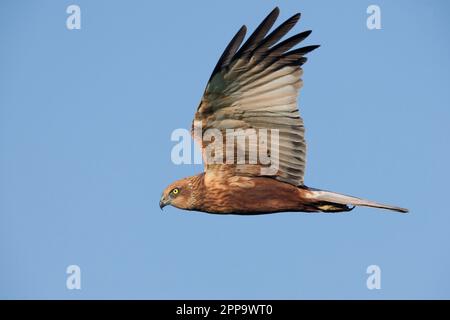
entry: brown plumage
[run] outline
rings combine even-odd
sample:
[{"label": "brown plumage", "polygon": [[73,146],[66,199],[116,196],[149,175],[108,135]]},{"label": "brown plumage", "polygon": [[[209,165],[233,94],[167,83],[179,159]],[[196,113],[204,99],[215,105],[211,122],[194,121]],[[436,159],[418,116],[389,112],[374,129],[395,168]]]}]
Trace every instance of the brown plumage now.
[{"label": "brown plumage", "polygon": [[[301,75],[304,73],[301,67],[307,60],[305,55],[320,46],[309,46],[291,50],[296,45],[304,40],[312,31],[306,31],[280,41],[299,20],[300,14],[294,15],[268,34],[279,14],[279,9],[275,8],[262,22],[241,47],[246,31],[246,26],[242,27],[233,38],[220,58],[210,78],[194,118],[193,134],[202,147],[205,169],[204,173],[174,182],[164,190],[160,202],[160,207],[171,205],[181,209],[223,214],[257,214],[294,211],[311,212],[339,212],[352,210],[354,206],[365,206],[407,212],[407,209],[378,203],[332,192],[309,188],[304,185],[303,178],[305,169],[306,147],[303,122],[297,107],[298,92],[302,85]],[[217,162],[217,154],[208,152],[210,145],[218,142],[214,139],[204,139],[209,129],[224,134],[230,129],[277,130],[279,140],[270,140],[272,133],[268,135],[270,147],[278,152],[270,154],[270,159],[276,160],[278,166],[276,171],[269,174],[261,169],[268,166],[258,158],[254,162],[240,163],[237,156],[241,150],[249,160],[250,139],[246,149],[236,143],[232,145],[231,160],[222,164]],[[223,159],[231,152],[222,144],[219,154]],[[201,131],[201,137],[196,136],[195,131],[198,126]],[[245,136],[244,132],[238,131],[238,136]]]}]

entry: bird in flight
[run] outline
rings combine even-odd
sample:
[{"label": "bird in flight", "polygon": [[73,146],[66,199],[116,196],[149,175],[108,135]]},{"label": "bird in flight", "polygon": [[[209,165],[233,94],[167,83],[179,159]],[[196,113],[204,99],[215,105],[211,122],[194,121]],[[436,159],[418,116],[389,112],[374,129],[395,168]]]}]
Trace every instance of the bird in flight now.
[{"label": "bird in flight", "polygon": [[[304,56],[320,46],[315,45],[292,49],[310,35],[311,31],[305,31],[280,41],[294,26],[301,17],[298,12],[269,33],[279,14],[279,9],[275,8],[262,22],[242,45],[246,32],[246,25],[242,26],[230,42],[215,66],[195,115],[192,132],[194,137],[201,145],[205,169],[203,173],[174,182],[164,190],[160,200],[160,208],[171,205],[180,209],[219,214],[234,214],[249,215],[282,212],[339,212],[350,211],[356,206],[362,206],[386,209],[406,213],[407,209],[328,191],[307,187],[304,183],[306,144],[304,137],[304,125],[297,106],[298,92],[302,85],[303,65],[308,59]],[[254,157],[247,163],[238,160],[238,154],[248,158],[255,145],[255,141],[238,145],[235,138],[249,130],[264,132],[266,136],[258,146],[271,146],[267,157],[276,163],[275,170],[269,170],[267,161],[263,161],[265,157]],[[207,139],[204,137],[211,131],[215,133],[222,133],[228,137],[229,132],[238,133],[229,145],[216,137]],[[220,146],[211,153],[209,148],[214,142]],[[221,162],[216,159],[222,159],[227,152],[227,160]],[[200,131],[200,135],[196,135],[195,130]]]}]

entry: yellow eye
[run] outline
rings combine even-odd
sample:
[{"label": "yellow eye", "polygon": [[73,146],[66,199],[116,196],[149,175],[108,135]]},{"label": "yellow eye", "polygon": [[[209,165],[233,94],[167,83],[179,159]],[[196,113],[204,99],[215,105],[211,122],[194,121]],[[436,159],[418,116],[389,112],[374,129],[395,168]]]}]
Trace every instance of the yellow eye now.
[{"label": "yellow eye", "polygon": [[174,189],[170,192],[175,195],[177,195],[179,193],[179,189],[177,188]]}]

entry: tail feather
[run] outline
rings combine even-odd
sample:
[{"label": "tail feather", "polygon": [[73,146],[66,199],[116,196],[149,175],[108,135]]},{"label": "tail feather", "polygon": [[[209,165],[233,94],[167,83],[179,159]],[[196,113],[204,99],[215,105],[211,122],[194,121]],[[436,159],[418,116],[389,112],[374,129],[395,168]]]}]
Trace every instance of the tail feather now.
[{"label": "tail feather", "polygon": [[322,190],[309,189],[309,197],[319,202],[324,202],[338,204],[343,205],[362,206],[378,208],[384,209],[391,210],[403,213],[407,213],[408,209],[390,205],[378,203],[373,201],[363,199],[351,196],[349,196],[333,192]]}]

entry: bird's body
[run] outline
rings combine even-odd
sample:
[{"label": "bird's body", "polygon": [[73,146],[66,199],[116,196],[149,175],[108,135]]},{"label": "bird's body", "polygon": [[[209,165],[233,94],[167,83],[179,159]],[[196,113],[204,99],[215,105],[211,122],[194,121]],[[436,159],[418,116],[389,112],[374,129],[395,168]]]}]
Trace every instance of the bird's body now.
[{"label": "bird's body", "polygon": [[[249,177],[232,175],[229,171],[225,171],[204,173],[183,179],[168,187],[167,190],[180,189],[177,200],[170,202],[173,206],[183,209],[218,214],[230,214],[253,215],[282,212],[330,212],[328,213],[351,211],[354,207],[348,207],[347,203],[388,209],[400,212],[406,212],[403,208],[381,204],[357,198],[321,190],[311,189],[305,186],[297,187],[290,184],[266,177]],[[165,194],[163,198],[170,198],[170,194]]]},{"label": "bird's body", "polygon": [[197,194],[193,198],[190,204],[189,208],[183,207],[186,209],[211,213],[232,214],[259,214],[289,211],[302,211],[306,212],[315,211],[313,207],[305,205],[303,194],[308,191],[305,189],[298,188],[290,184],[263,177],[244,177],[228,175],[210,176],[212,175],[203,173],[188,179],[191,183],[196,185]]},{"label": "bird's body", "polygon": [[317,211],[312,206],[308,206],[304,198],[305,189],[298,188],[288,183],[277,181],[271,178],[261,177],[238,177],[234,176],[209,179],[203,175],[205,183],[205,199],[201,203],[198,210],[213,213],[257,214],[280,212],[299,211],[306,212]]},{"label": "bird's body", "polygon": [[[297,106],[298,92],[302,85],[303,64],[307,61],[305,55],[320,46],[309,46],[291,50],[297,44],[303,41],[312,31],[306,31],[279,42],[299,20],[300,14],[294,15],[268,34],[280,11],[276,7],[262,22],[241,47],[247,28],[242,27],[228,45],[215,67],[194,117],[193,134],[201,145],[205,164],[205,172],[195,176],[182,179],[173,183],[165,189],[160,201],[161,208],[169,204],[181,209],[221,214],[240,214],[249,215],[282,212],[340,212],[352,210],[354,206],[365,206],[407,212],[407,209],[378,203],[332,192],[305,187],[303,180],[306,160],[306,143],[304,137],[304,125]],[[261,149],[266,150],[270,163],[263,161]],[[228,141],[230,130],[233,134],[230,146]],[[195,131],[198,126],[201,137],[196,137]],[[252,158],[252,148],[257,151],[257,156]],[[244,139],[244,144],[239,144],[239,138]],[[217,147],[211,153],[212,146]]]}]

